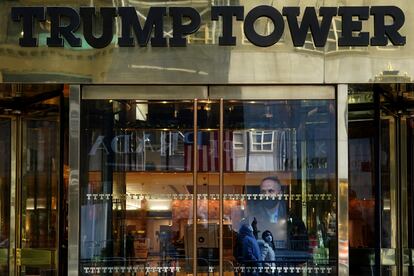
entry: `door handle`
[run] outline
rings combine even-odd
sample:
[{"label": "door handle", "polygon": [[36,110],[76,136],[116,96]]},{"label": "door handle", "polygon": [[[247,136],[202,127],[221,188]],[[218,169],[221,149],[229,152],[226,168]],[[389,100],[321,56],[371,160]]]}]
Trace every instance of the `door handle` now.
[{"label": "door handle", "polygon": [[411,251],[409,248],[404,248],[403,251],[402,261],[404,266],[408,266],[412,265],[412,259],[411,261],[412,256]]},{"label": "door handle", "polygon": [[382,248],[381,251],[381,265],[388,266],[395,266],[396,264],[396,252],[395,248]]}]

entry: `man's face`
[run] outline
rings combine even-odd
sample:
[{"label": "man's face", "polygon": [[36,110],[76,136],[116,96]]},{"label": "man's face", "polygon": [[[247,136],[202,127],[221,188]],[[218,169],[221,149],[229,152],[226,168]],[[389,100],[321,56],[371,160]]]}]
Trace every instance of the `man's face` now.
[{"label": "man's face", "polygon": [[262,182],[260,186],[260,192],[261,194],[272,195],[278,195],[282,193],[281,185],[278,183],[272,180],[266,180]]}]

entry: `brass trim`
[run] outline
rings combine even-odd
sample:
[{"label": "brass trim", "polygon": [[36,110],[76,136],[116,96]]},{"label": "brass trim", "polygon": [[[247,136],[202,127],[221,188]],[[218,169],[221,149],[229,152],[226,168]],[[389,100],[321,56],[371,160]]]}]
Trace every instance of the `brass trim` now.
[{"label": "brass trim", "polygon": [[[58,166],[58,173],[56,195],[56,206],[57,212],[56,229],[58,229],[56,236],[56,242],[55,246],[56,250],[51,252],[52,263],[54,263],[56,270],[59,274],[61,270],[61,256],[64,236],[61,231],[64,228],[60,225],[66,220],[62,215],[62,201],[64,198],[61,194],[65,193],[64,186],[64,151],[59,149],[57,158]],[[57,115],[58,129],[57,135],[58,139],[58,147],[63,149],[65,145],[64,144],[64,137],[63,115],[64,109],[63,94],[62,94],[56,98],[58,98],[59,114]]]},{"label": "brass trim", "polygon": [[197,144],[198,146],[197,123],[198,118],[197,109],[197,104],[198,100],[194,98],[193,111],[194,109],[193,116],[193,121],[194,119],[193,126],[194,135],[193,158],[193,188],[194,186],[193,193],[193,275],[197,275],[197,190],[198,186],[197,177],[198,159],[198,155]]},{"label": "brass trim", "polygon": [[208,91],[206,86],[162,86],[158,85],[150,86],[137,85],[133,86],[113,85],[87,85],[82,87],[82,100],[96,100],[100,99],[105,100],[117,99],[130,100],[167,100],[165,99],[183,100],[187,99],[192,100],[195,98],[202,99],[208,99]]},{"label": "brass trim", "polygon": [[411,254],[411,265],[414,266],[414,249],[409,249]]},{"label": "brass trim", "polygon": [[399,264],[402,266],[401,270],[403,274],[408,272],[406,266],[408,261],[409,265],[409,253],[406,249],[408,246],[408,192],[407,169],[407,119],[404,115],[400,120],[399,155],[400,155],[399,160],[399,174],[400,180],[399,199],[400,201],[398,205],[399,207],[399,220],[398,224],[400,228],[399,231],[400,239],[399,243],[398,254],[400,256],[400,260]]},{"label": "brass trim", "polygon": [[15,252],[16,257],[15,266],[15,275],[21,275],[20,249],[22,246],[22,211],[22,157],[22,147],[23,147],[22,143],[24,134],[23,133],[23,120],[19,115],[16,119],[16,143],[16,184],[15,207]]},{"label": "brass trim", "polygon": [[411,257],[410,253],[411,253],[409,248],[403,248],[402,251],[403,253],[402,257],[403,273],[404,275],[408,275],[407,267],[411,265]]},{"label": "brass trim", "polygon": [[21,254],[22,256],[21,252],[21,248],[17,248],[15,249],[16,255],[15,253],[16,257],[16,265],[17,267],[21,266],[21,258],[22,260]]},{"label": "brass trim", "polygon": [[303,100],[308,99],[310,100],[335,99],[335,87],[327,85],[319,86],[306,85],[298,86],[279,85],[269,86],[270,85],[263,86],[259,86],[210,86],[209,93],[209,98],[212,99],[239,100],[271,100],[269,99],[278,100]]},{"label": "brass trim", "polygon": [[70,169],[68,190],[69,194],[68,223],[68,275],[72,276],[78,275],[79,271],[79,213],[79,191],[80,141],[80,99],[81,93],[79,84],[70,86],[69,103],[69,165]]},{"label": "brass trim", "polygon": [[342,84],[337,87],[337,154],[338,195],[337,203],[338,213],[338,275],[349,275],[349,255],[348,216],[348,169],[348,114],[347,110],[348,104],[348,86]]},{"label": "brass trim", "polygon": [[54,260],[59,251],[55,250],[46,249],[30,248],[19,248],[18,251],[19,253],[18,258],[19,256],[19,261],[21,266],[47,266],[56,265],[58,264],[54,264]]},{"label": "brass trim", "polygon": [[[397,265],[396,250],[395,248],[381,248],[381,265],[386,266],[393,266]],[[398,267],[397,268],[398,270]]]},{"label": "brass trim", "polygon": [[223,267],[224,250],[223,247],[223,223],[224,201],[224,196],[223,198],[224,190],[224,185],[223,154],[223,150],[224,120],[224,103],[223,99],[220,99],[220,119],[219,126],[220,124],[219,139],[219,175],[220,173],[219,182],[220,205],[219,208],[219,275],[222,276],[224,268]]},{"label": "brass trim", "polygon": [[389,124],[389,141],[390,149],[389,147],[390,177],[390,208],[391,230],[391,248],[397,248],[398,240],[399,240],[397,219],[398,212],[397,207],[398,209],[397,195],[398,197],[398,189],[397,166],[397,156],[396,149],[397,151],[396,138],[396,126],[395,117],[391,116],[384,117],[388,120]]}]

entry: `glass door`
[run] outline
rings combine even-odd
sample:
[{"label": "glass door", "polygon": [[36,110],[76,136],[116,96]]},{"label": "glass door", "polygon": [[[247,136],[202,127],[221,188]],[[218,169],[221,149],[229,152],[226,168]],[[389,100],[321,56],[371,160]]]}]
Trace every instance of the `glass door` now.
[{"label": "glass door", "polygon": [[[200,235],[197,221],[200,217],[196,207],[198,169],[195,165],[197,146],[202,141],[201,134],[196,134],[198,107],[196,97],[206,98],[206,87],[144,87],[126,87],[127,93],[119,91],[115,95],[110,87],[102,87],[96,91],[100,97],[93,97],[93,92],[86,87],[83,92],[81,105],[80,146],[80,193],[79,269],[81,275],[104,273],[111,275],[168,275],[186,273],[195,274],[197,265],[204,266],[206,259],[197,259],[196,255],[199,251],[199,243],[215,244],[210,238],[217,240],[217,236],[209,236],[210,227]],[[206,186],[210,179],[206,173]],[[195,233],[199,233],[199,238],[195,239]],[[187,100],[182,95],[190,96]]]},{"label": "glass door", "polygon": [[349,155],[350,179],[349,202],[350,250],[350,275],[399,275],[398,257],[400,220],[399,209],[399,198],[400,190],[398,165],[399,160],[398,140],[400,136],[399,129],[399,116],[394,112],[388,97],[380,90],[371,86],[354,86],[350,88],[349,101]]},{"label": "glass door", "polygon": [[350,178],[349,201],[350,251],[350,275],[412,275],[412,204],[412,120],[411,97],[406,97],[413,92],[401,92],[402,85],[379,84],[374,86],[362,85],[351,86],[349,92],[349,154]]},{"label": "glass door", "polygon": [[227,275],[283,275],[287,274],[308,275],[320,274],[329,275],[338,274],[338,242],[337,215],[338,189],[337,178],[336,105],[334,92],[321,87],[317,97],[315,91],[298,88],[280,87],[256,87],[214,87],[210,89],[210,97],[222,97],[222,123],[223,209],[223,272]]},{"label": "glass door", "polygon": [[61,164],[60,124],[59,97],[38,104],[35,112],[27,114],[21,117],[21,165],[20,169],[21,177],[21,182],[19,186],[19,219],[17,251],[17,264],[20,270],[20,275],[58,275],[58,245],[59,225],[58,206],[61,181]]},{"label": "glass door", "polygon": [[399,182],[398,168],[399,162],[398,140],[400,136],[398,129],[399,120],[398,116],[389,110],[385,108],[380,111],[380,126],[379,139],[377,142],[380,146],[380,151],[377,152],[376,159],[379,164],[375,167],[380,170],[374,177],[380,180],[377,183],[376,192],[379,196],[376,197],[376,206],[375,211],[376,215],[376,219],[381,225],[382,232],[376,234],[380,237],[381,250],[376,253],[380,255],[381,265],[381,271],[382,275],[398,275],[401,268],[398,264],[398,249],[401,247],[400,242],[401,215],[399,212],[399,208],[401,184]]},{"label": "glass door", "polygon": [[80,115],[72,112],[74,123],[79,122],[79,133],[75,127],[70,131],[79,134],[78,140],[80,144],[79,167],[71,167],[73,173],[79,168],[79,217],[69,218],[80,221],[79,237],[75,244],[79,246],[79,271],[81,275],[106,273],[112,275],[273,275],[287,273],[306,275],[320,274],[333,275],[338,274],[338,226],[337,123],[335,91],[332,87],[280,87],[120,86],[84,86],[81,94]]},{"label": "glass door", "polygon": [[[6,107],[2,106],[1,111],[12,115],[0,117],[0,153],[2,157],[0,161],[0,275],[58,275],[59,224],[59,213],[60,193],[64,192],[62,185],[62,174],[61,159],[63,152],[60,130],[61,96],[38,96],[18,99],[15,105],[12,98],[4,101]],[[44,100],[32,100],[36,98],[47,98]]]}]

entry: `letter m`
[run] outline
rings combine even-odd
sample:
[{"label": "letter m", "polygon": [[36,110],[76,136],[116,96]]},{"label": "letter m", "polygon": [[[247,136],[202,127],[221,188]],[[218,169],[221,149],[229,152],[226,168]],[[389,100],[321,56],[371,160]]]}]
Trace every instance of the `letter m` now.
[{"label": "letter m", "polygon": [[283,15],[287,17],[289,27],[293,43],[295,47],[301,47],[304,45],[309,28],[313,39],[314,43],[316,47],[324,47],[326,43],[330,28],[332,19],[337,13],[337,7],[321,7],[319,11],[319,15],[323,17],[320,24],[319,23],[318,17],[316,14],[315,8],[311,7],[307,7],[303,15],[302,21],[300,27],[298,21],[298,17],[300,13],[300,7],[284,7],[283,10]]},{"label": "letter m", "polygon": [[118,7],[118,13],[121,18],[122,26],[122,36],[118,38],[118,42],[119,46],[124,47],[134,47],[134,39],[131,35],[131,31],[133,30],[139,46],[143,47],[147,46],[153,30],[154,28],[154,36],[151,40],[151,46],[165,47],[167,46],[167,42],[163,35],[163,18],[166,14],[166,7],[151,7],[145,20],[143,28],[141,26],[136,9],[133,7]]}]

